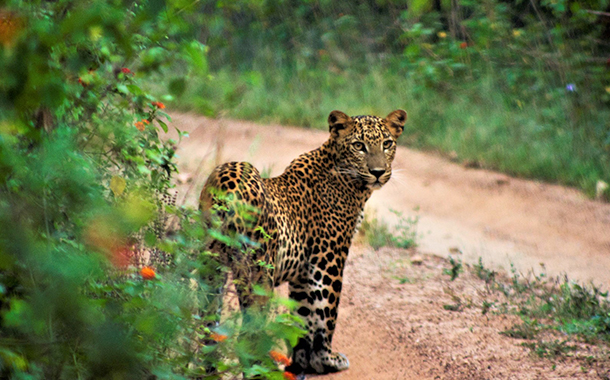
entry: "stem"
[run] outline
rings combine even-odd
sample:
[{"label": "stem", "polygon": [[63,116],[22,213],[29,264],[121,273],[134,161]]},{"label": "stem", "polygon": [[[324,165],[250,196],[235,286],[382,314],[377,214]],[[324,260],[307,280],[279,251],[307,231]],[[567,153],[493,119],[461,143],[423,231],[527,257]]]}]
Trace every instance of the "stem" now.
[{"label": "stem", "polygon": [[610,17],[610,13],[608,12],[599,11],[589,10],[583,10],[586,12],[592,14],[601,16]]}]

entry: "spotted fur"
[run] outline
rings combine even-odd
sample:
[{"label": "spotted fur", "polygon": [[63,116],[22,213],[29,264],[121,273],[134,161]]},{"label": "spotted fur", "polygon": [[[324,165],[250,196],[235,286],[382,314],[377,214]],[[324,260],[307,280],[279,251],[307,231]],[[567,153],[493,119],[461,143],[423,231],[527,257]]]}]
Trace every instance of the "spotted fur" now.
[{"label": "spotted fur", "polygon": [[156,211],[156,218],[148,225],[140,230],[129,238],[128,244],[130,250],[125,259],[128,265],[140,269],[146,266],[151,266],[157,269],[172,267],[172,258],[170,254],[157,248],[149,248],[145,246],[144,239],[145,233],[149,232],[153,234],[156,238],[161,240],[170,236],[178,229],[178,218],[174,215],[168,212],[168,208],[176,207],[177,193],[160,192],[157,190],[154,194],[156,198],[158,207]]},{"label": "spotted fur", "polygon": [[[294,373],[328,373],[347,369],[350,365],[345,355],[333,352],[331,347],[342,286],[343,269],[357,224],[365,205],[373,190],[380,188],[390,179],[392,162],[396,151],[396,141],[402,132],[407,118],[406,111],[398,110],[389,114],[385,119],[374,116],[360,116],[350,117],[339,111],[333,111],[328,118],[330,137],[322,146],[295,159],[279,177],[263,179],[257,169],[247,162],[231,162],[218,166],[209,177],[200,195],[200,204],[205,213],[219,203],[231,210],[241,207],[243,212],[224,212],[224,232],[240,234],[257,243],[257,248],[252,255],[245,255],[217,240],[211,244],[210,249],[217,252],[241,282],[237,290],[242,306],[247,307],[255,301],[251,291],[252,284],[278,285],[284,282],[289,282],[291,298],[299,303],[297,313],[305,320],[308,334],[300,340],[293,350],[293,364],[287,369]],[[273,264],[273,268],[257,265],[258,259]],[[262,227],[268,237],[257,227]],[[219,193],[225,194],[221,199]]]}]

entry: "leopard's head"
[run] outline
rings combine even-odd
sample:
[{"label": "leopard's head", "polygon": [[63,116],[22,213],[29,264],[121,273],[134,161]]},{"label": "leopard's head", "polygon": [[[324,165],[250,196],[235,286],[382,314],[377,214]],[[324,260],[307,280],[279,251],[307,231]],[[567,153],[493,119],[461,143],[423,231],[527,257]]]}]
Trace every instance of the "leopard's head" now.
[{"label": "leopard's head", "polygon": [[335,110],[330,113],[328,120],[330,132],[330,137],[336,150],[337,171],[367,189],[378,189],[388,182],[391,176],[391,166],[396,150],[396,141],[403,131],[408,114],[403,110],[397,110],[392,112],[385,118],[373,116],[357,116],[351,117],[340,111]]}]

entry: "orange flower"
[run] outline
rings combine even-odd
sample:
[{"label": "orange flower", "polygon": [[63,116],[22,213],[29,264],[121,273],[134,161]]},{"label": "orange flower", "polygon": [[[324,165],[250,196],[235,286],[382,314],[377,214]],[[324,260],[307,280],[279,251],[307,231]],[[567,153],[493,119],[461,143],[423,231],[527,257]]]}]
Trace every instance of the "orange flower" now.
[{"label": "orange flower", "polygon": [[151,124],[150,123],[149,120],[145,119],[143,119],[142,122],[147,125]]},{"label": "orange flower", "polygon": [[284,379],[289,380],[297,380],[297,376],[290,372],[286,371],[283,373]]},{"label": "orange flower", "polygon": [[464,49],[468,47],[468,46],[467,42],[464,42],[460,43],[459,47],[462,49]]},{"label": "orange flower", "polygon": [[159,102],[152,102],[152,105],[160,109],[164,109],[165,107],[165,105],[163,103]]},{"label": "orange flower", "polygon": [[221,342],[225,341],[228,337],[228,336],[216,333],[211,333],[210,338],[211,339],[217,342]]},{"label": "orange flower", "polygon": [[156,275],[155,270],[150,267],[146,266],[141,269],[140,272],[141,275],[144,280],[150,280],[155,279]]},{"label": "orange flower", "polygon": [[145,125],[142,121],[138,121],[134,123],[135,127],[140,131],[144,131],[145,127]]},{"label": "orange flower", "polygon": [[291,359],[287,357],[287,356],[280,352],[272,350],[268,353],[275,362],[283,364],[287,366],[291,364]]}]

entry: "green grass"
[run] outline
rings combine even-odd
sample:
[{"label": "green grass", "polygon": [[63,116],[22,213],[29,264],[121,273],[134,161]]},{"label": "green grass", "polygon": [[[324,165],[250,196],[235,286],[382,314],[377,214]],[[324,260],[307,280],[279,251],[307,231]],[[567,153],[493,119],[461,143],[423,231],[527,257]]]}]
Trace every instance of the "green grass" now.
[{"label": "green grass", "polygon": [[450,276],[450,280],[453,281],[463,272],[463,265],[460,259],[454,259],[453,257],[449,256],[448,261],[451,266],[451,268],[443,270],[443,274]]},{"label": "green grass", "polygon": [[478,264],[471,266],[467,265],[468,270],[477,277],[485,282],[487,286],[486,298],[482,303],[482,312],[486,313],[491,310],[495,312],[516,314],[521,320],[500,334],[513,338],[527,340],[523,344],[539,356],[552,358],[564,355],[575,348],[572,344],[579,341],[597,345],[610,343],[610,299],[607,292],[592,284],[586,285],[571,281],[566,278],[549,278],[543,273],[536,275],[520,275],[514,270],[510,278],[485,267],[480,258]]},{"label": "green grass", "polygon": [[214,73],[208,80],[193,80],[187,94],[173,105],[179,109],[191,110],[212,116],[224,115],[234,118],[326,129],[326,120],[330,111],[338,109],[352,115],[361,114],[385,115],[394,109],[402,108],[408,111],[409,120],[401,141],[406,145],[451,155],[460,161],[522,177],[531,178],[577,187],[593,197],[597,181],[610,182],[610,143],[607,136],[607,121],[610,117],[610,109],[589,109],[578,96],[563,89],[549,90],[541,100],[525,92],[508,94],[491,76],[469,82],[465,81],[439,89],[424,87],[390,69],[377,66],[370,68],[367,74],[349,72],[333,73],[329,71],[310,69],[298,71],[283,69],[238,73],[225,70]]},{"label": "green grass", "polygon": [[387,223],[374,217],[366,215],[359,229],[360,234],[364,237],[364,239],[373,249],[377,250],[385,246],[394,247],[404,249],[412,248],[416,246],[418,217],[404,217],[402,213],[394,210],[389,210],[398,217],[398,222],[394,227],[390,227]]}]

